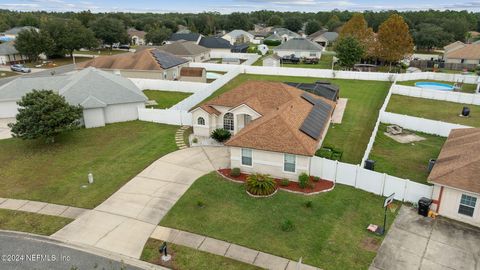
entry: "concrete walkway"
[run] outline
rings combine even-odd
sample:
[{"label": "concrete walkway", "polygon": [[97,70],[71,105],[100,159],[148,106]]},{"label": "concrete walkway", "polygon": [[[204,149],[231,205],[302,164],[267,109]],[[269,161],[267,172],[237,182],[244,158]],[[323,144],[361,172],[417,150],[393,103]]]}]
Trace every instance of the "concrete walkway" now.
[{"label": "concrete walkway", "polygon": [[146,242],[162,218],[197,178],[216,169],[229,167],[229,154],[227,148],[219,147],[196,147],[177,151],[169,154],[156,161],[127,183],[103,203],[91,211],[77,219],[51,236],[64,241],[89,245],[135,258],[139,258]]},{"label": "concrete walkway", "polygon": [[278,270],[319,270],[319,268],[303,264],[298,269],[298,262],[241,246],[212,238],[196,234],[160,226],[157,227],[151,236],[151,238],[189,247],[195,249],[213,254],[230,258],[239,261],[267,269]]},{"label": "concrete walkway", "polygon": [[17,211],[21,211],[40,214],[47,215],[56,216],[74,219],[78,218],[89,211],[89,209],[80,208],[49,203],[36,201],[13,199],[0,198],[0,209],[13,210]]},{"label": "concrete walkway", "polygon": [[177,131],[175,135],[175,140],[178,148],[182,150],[188,148],[184,141],[184,132],[190,127],[188,126],[181,126]]},{"label": "concrete walkway", "polygon": [[0,140],[3,139],[7,139],[12,137],[11,133],[11,129],[8,126],[9,123],[13,123],[16,121],[15,118],[0,118]]}]

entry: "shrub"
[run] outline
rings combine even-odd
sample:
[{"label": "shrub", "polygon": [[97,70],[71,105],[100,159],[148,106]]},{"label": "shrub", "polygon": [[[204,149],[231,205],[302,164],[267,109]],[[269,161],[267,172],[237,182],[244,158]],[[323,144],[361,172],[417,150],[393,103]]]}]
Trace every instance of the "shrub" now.
[{"label": "shrub", "polygon": [[281,41],[275,40],[264,40],[263,43],[268,46],[277,46],[281,44]]},{"label": "shrub", "polygon": [[303,189],[306,188],[309,182],[309,178],[311,178],[304,172],[300,174],[298,178],[299,181],[298,182],[299,187]]},{"label": "shrub", "polygon": [[289,179],[285,178],[283,178],[282,180],[281,178],[280,185],[283,186],[288,186],[290,182]]},{"label": "shrub", "polygon": [[315,182],[317,182],[321,179],[319,177],[315,176],[314,176],[312,180]]},{"label": "shrub", "polygon": [[197,138],[193,138],[192,142],[194,143],[198,143],[198,139]]},{"label": "shrub", "polygon": [[206,207],[205,206],[204,202],[199,200],[198,202],[197,200],[197,207],[202,208]]},{"label": "shrub", "polygon": [[295,227],[292,221],[288,219],[286,219],[282,222],[281,227],[282,231],[286,232],[290,232],[294,230],[295,228]]},{"label": "shrub", "polygon": [[304,204],[305,207],[308,208],[312,208],[313,206],[313,202],[311,201],[306,201]]},{"label": "shrub", "polygon": [[227,140],[231,137],[231,133],[227,130],[220,128],[218,129],[216,129],[212,132],[211,137],[212,138],[218,142],[223,142]]},{"label": "shrub", "polygon": [[230,176],[235,177],[239,177],[241,173],[240,170],[240,168],[232,168],[230,174]]},{"label": "shrub", "polygon": [[269,195],[275,192],[276,188],[276,183],[273,178],[266,174],[253,174],[247,177],[246,186],[247,191],[251,194],[255,195],[264,196]]}]

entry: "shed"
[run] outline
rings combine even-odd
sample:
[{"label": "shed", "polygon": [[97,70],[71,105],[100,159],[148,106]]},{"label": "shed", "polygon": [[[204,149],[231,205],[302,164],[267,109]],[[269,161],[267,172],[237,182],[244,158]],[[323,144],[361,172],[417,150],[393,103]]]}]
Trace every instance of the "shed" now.
[{"label": "shed", "polygon": [[183,81],[200,82],[204,83],[207,81],[206,76],[206,69],[201,67],[182,67],[180,73],[180,80]]},{"label": "shed", "polygon": [[267,57],[263,59],[263,66],[278,67],[282,66],[281,65],[281,58],[276,54],[272,54],[274,55],[267,56]]}]

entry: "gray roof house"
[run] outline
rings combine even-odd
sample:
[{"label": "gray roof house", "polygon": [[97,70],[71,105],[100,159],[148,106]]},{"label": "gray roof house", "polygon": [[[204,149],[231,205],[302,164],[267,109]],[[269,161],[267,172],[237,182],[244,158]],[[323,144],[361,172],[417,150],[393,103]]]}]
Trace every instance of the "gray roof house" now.
[{"label": "gray roof house", "polygon": [[138,119],[138,108],[144,108],[147,98],[137,86],[133,82],[126,78],[104,71],[90,67],[69,75],[62,75],[39,77],[20,77],[0,87],[0,107],[7,108],[0,110],[0,118],[13,117],[17,114],[18,110],[16,103],[23,96],[34,89],[39,90],[52,90],[65,97],[66,101],[73,105],[81,105],[83,108],[83,124],[88,128],[101,126],[110,123],[129,121]]},{"label": "gray roof house", "polygon": [[16,41],[10,41],[8,42],[0,43],[0,65],[4,65],[8,64],[13,63],[24,61],[28,59],[26,56],[20,55],[16,48],[15,49],[14,42]]},{"label": "gray roof house", "polygon": [[276,53],[281,57],[289,55],[294,55],[301,58],[320,58],[321,54],[324,49],[322,46],[305,38],[293,38],[276,47],[272,50]]},{"label": "gray roof house", "polygon": [[170,44],[179,41],[191,41],[197,43],[195,44],[199,44],[200,40],[202,37],[202,35],[198,33],[180,33],[176,32],[178,33],[173,33],[170,38],[166,41],[166,44]]},{"label": "gray roof house", "polygon": [[5,31],[5,32],[0,33],[0,35],[10,36],[14,36],[16,37],[21,31],[25,30],[29,30],[34,29],[38,31],[39,29],[35,27],[31,26],[22,26],[20,27],[15,27]]},{"label": "gray roof house", "polygon": [[287,41],[293,38],[298,38],[302,37],[298,34],[288,29],[284,28],[274,28],[273,30],[273,34],[266,38],[265,40],[272,40],[281,41],[282,43]]},{"label": "gray roof house", "polygon": [[166,44],[156,48],[160,50],[167,52],[176,56],[181,57],[187,59],[192,62],[202,62],[210,59],[210,49],[196,44],[196,43],[189,41],[179,41],[171,44]]},{"label": "gray roof house", "polygon": [[339,35],[337,32],[329,32],[325,30],[320,30],[312,34],[307,37],[308,39],[321,45],[324,47],[326,47],[334,42],[335,42]]}]

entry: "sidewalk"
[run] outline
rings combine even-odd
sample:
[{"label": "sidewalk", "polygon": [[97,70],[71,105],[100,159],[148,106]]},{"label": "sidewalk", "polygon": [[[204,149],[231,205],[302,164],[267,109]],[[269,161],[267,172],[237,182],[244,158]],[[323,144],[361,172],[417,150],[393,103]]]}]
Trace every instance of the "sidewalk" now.
[{"label": "sidewalk", "polygon": [[90,211],[91,210],[87,209],[61,205],[42,202],[25,200],[13,199],[0,198],[0,209],[12,210],[21,211],[40,214],[47,215],[63,217],[68,218],[75,219],[81,216],[81,215]]},{"label": "sidewalk", "polygon": [[320,270],[319,268],[303,264],[298,268],[298,262],[241,246],[212,238],[200,235],[178,230],[160,226],[158,225],[150,237],[159,240],[165,241],[179,245],[185,246],[202,251],[226,257],[263,268],[275,270]]}]

